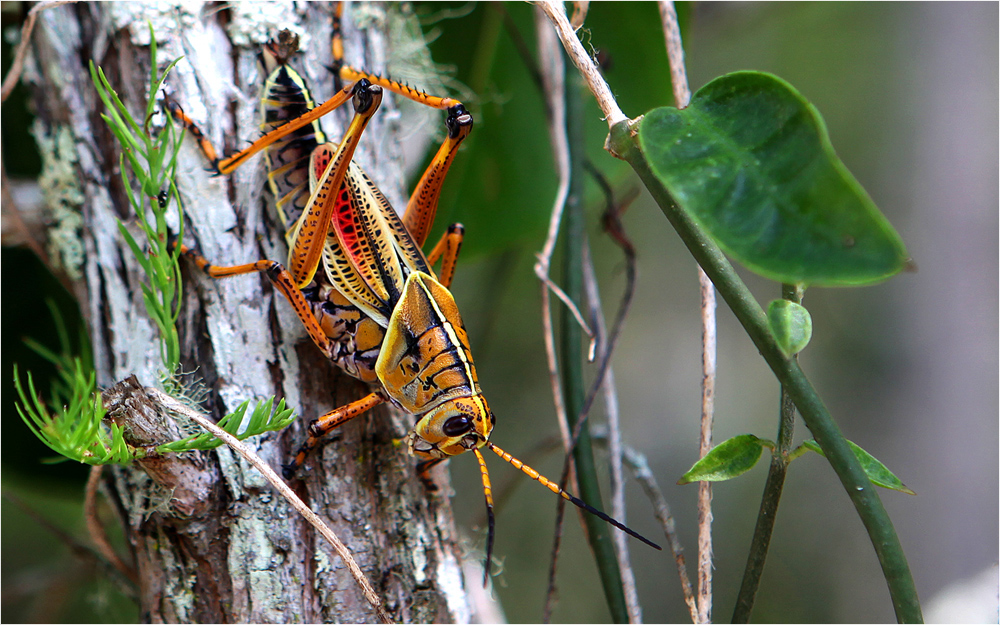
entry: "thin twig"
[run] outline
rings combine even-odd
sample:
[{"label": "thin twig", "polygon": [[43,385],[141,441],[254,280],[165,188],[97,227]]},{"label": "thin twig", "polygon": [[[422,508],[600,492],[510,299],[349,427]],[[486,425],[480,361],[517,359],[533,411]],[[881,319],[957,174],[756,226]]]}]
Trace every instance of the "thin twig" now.
[{"label": "thin twig", "polygon": [[610,128],[616,124],[627,119],[617,103],[609,87],[601,75],[597,66],[584,49],[566,15],[563,3],[550,0],[540,0],[537,4],[553,24],[565,50],[583,76],[603,113]]},{"label": "thin twig", "polygon": [[[700,438],[700,457],[704,457],[712,449],[712,438],[716,368],[716,328],[715,311],[716,305],[714,285],[700,266],[698,269],[701,297],[702,343],[702,404]],[[713,518],[712,507],[712,491],[711,482],[699,482],[698,503],[699,515],[698,570],[699,623],[711,623],[712,597],[712,565],[713,553],[711,527]]]},{"label": "thin twig", "polygon": [[662,0],[658,3],[664,32],[671,75],[671,80],[675,102],[677,108],[686,108],[690,102],[691,94],[686,74],[683,49],[678,19],[672,0]]},{"label": "thin twig", "polygon": [[[550,137],[556,161],[556,168],[559,181],[556,197],[551,213],[547,237],[534,268],[536,274],[543,283],[543,288],[552,290],[569,309],[578,323],[591,340],[593,349],[594,334],[576,305],[550,278],[549,273],[552,258],[558,238],[561,221],[569,193],[570,181],[570,159],[569,144],[566,135],[565,102],[565,73],[562,56],[558,51],[558,46],[547,46],[547,38],[551,33],[551,29],[537,28],[542,61],[549,64],[539,67],[539,73],[544,83],[543,92],[546,96]],[[568,443],[568,425],[563,432]],[[557,53],[548,53],[544,51],[550,48]],[[545,11],[544,3],[539,3],[540,8]],[[551,313],[543,309],[544,316]],[[555,371],[550,366],[550,373]],[[548,298],[543,296],[544,303]]]},{"label": "thin twig", "polygon": [[[795,406],[786,387],[782,385],[780,397],[777,449],[772,451],[772,457],[743,577],[737,598],[732,619],[732,623],[748,623],[752,613],[755,600],[767,555],[790,458],[789,457],[793,442]],[[782,288],[782,298],[800,304],[802,300],[804,289],[799,286],[784,284]],[[791,357],[797,360],[797,354]]]},{"label": "thin twig", "polygon": [[103,469],[101,465],[91,466],[85,490],[84,509],[84,516],[89,535],[96,548],[104,557],[107,561],[133,583],[138,584],[138,577],[134,568],[124,563],[109,543],[103,525],[100,521],[97,511],[97,494]]},{"label": "thin twig", "polygon": [[[622,250],[626,263],[626,285],[611,334],[611,342],[604,339],[607,335],[594,268],[589,246],[585,246],[584,269],[584,280],[600,344],[603,345],[602,358],[614,349],[631,305],[636,285],[636,259],[635,248],[626,233],[620,217],[638,194],[638,188],[630,188],[621,202],[616,202],[611,184],[588,160],[584,166],[601,188],[606,197],[606,206],[602,218],[604,230]],[[605,401],[605,410],[609,432],[609,452],[611,468],[612,504],[612,516],[626,523],[624,479],[622,473],[622,445],[616,385],[612,368],[609,363],[603,387]],[[618,555],[630,622],[641,622],[641,607],[639,603],[625,535],[617,531],[613,535]]]},{"label": "thin twig", "polygon": [[[692,622],[697,622],[698,612],[695,595],[687,570],[683,550],[676,532],[675,523],[665,498],[649,466],[646,456],[628,445],[623,444],[622,449],[624,462],[632,472],[633,476],[641,485],[645,494],[654,507],[654,514],[660,522],[675,560],[685,601],[688,607]],[[610,435],[604,428],[595,428],[592,434],[595,441],[607,442],[610,449]]]},{"label": "thin twig", "polygon": [[[601,342],[603,347],[595,378],[576,416],[575,424],[568,448],[560,483],[561,488],[566,489],[570,478],[572,452],[576,449],[577,443],[583,433],[591,407],[601,389],[610,366],[611,359],[616,347],[634,295],[635,271],[634,250],[621,228],[618,221],[615,239],[621,244],[627,260],[627,285],[609,337]],[[565,506],[564,500],[560,500],[557,506],[556,533],[553,550],[553,565],[550,569],[549,592],[554,592],[555,569],[554,562],[557,553]],[[630,611],[625,593],[627,582],[620,565],[614,575],[622,585],[621,602],[622,617],[628,616]],[[591,165],[590,172],[606,192],[611,195],[610,187],[600,174]],[[581,267],[587,263],[587,243],[584,235],[581,248]],[[614,556],[617,562],[622,561],[616,549]],[[581,268],[581,275],[585,281],[586,268]],[[639,612],[632,609],[630,618],[634,618]],[[619,209],[611,208],[610,213],[619,214]],[[596,343],[592,340],[592,349]]]},{"label": "thin twig", "polygon": [[[542,282],[542,312],[544,336],[550,379],[560,432],[563,439],[563,444],[568,453],[571,438],[557,358],[552,317],[550,290],[553,285],[548,275],[570,186],[570,159],[568,138],[566,132],[565,83],[565,73],[562,56],[553,42],[550,29],[540,27],[537,11],[535,20],[540,60],[539,74],[545,86],[543,90],[549,112],[548,125],[558,179],[557,191],[551,214],[547,238],[535,267],[536,274]],[[550,622],[556,594],[556,570],[562,531],[562,507],[557,509],[555,531],[550,559],[547,589],[543,608],[542,623]],[[563,292],[559,289],[557,295]]]},{"label": "thin twig", "polygon": [[[699,444],[700,456],[704,457],[711,449],[714,412],[714,401],[716,370],[716,302],[714,285],[700,266],[698,270],[701,298],[702,344],[702,405]],[[711,482],[700,482],[698,493],[699,525],[698,554],[698,622],[707,623],[711,621],[712,599],[712,544],[711,525],[713,517],[711,508],[712,496]],[[689,105],[691,94],[687,79],[679,24],[673,2],[666,0],[661,0],[659,4],[671,74],[675,105],[680,109]]]},{"label": "thin twig", "polygon": [[[624,322],[630,308],[634,287],[634,269],[617,314],[610,336],[604,344],[604,348],[598,362],[597,372],[578,415],[567,450],[559,486],[565,490],[570,480],[570,474],[572,467],[572,454],[588,420],[590,410],[609,372],[611,359],[618,342]],[[557,556],[566,501],[561,498],[557,504],[556,531],[552,555],[552,564],[550,568],[549,591],[554,594],[555,560]],[[584,259],[588,258],[586,250]],[[550,608],[547,602],[546,609]]]},{"label": "thin twig", "polygon": [[543,613],[541,622],[546,624],[550,623],[557,595],[556,576],[559,551],[560,550],[564,516],[565,512],[565,505],[561,502],[557,507],[554,538],[549,560],[550,564],[548,572],[545,600],[543,607]]},{"label": "thin twig", "polygon": [[[577,417],[566,456],[559,485],[564,491],[568,485],[572,464],[572,454],[588,420],[590,410],[602,386],[618,341],[624,320],[630,307],[632,290],[626,289],[626,295],[616,316],[616,321],[603,353],[598,362],[597,372]],[[560,499],[557,508],[557,518],[556,522],[557,532],[556,543],[558,543],[558,535],[564,510],[565,500]]]},{"label": "thin twig", "polygon": [[[622,440],[617,397],[613,368],[609,364],[602,387],[605,400],[605,410],[609,434],[609,450],[611,493],[611,515],[622,523],[627,523],[626,515],[624,479],[622,468]],[[613,532],[612,536],[618,561],[628,614],[630,623],[642,623],[642,613],[638,598],[634,571],[632,567],[628,547],[628,536],[622,532]],[[607,347],[601,339],[606,333],[606,328],[595,270],[590,248],[585,239],[583,263],[583,278],[593,324],[597,333],[602,358]],[[631,278],[634,272],[633,267],[628,273],[630,279],[624,298],[630,302],[635,283]],[[634,265],[634,258],[629,258],[630,265]],[[613,205],[612,197],[608,202]]]},{"label": "thin twig", "polygon": [[[586,322],[578,307],[548,275],[551,261],[558,235],[565,199],[559,200],[563,196],[561,187],[557,193],[558,215],[556,206],[551,214],[549,231],[543,251],[538,254],[538,262],[535,266],[535,272],[539,279],[552,290],[569,309],[578,323],[590,339],[589,354],[596,353],[596,337],[594,332]],[[552,129],[558,121],[554,119],[553,106],[563,107],[562,116],[566,115],[560,98],[555,97],[556,93],[563,93],[563,88],[555,88],[555,84],[548,86],[541,70],[531,57],[523,38],[504,7],[502,9],[505,25],[514,44],[538,89],[543,94],[547,123]],[[577,2],[574,19],[585,17],[589,4],[585,2]],[[557,162],[560,157],[558,152],[561,148],[552,136],[553,149],[557,152]],[[585,167],[594,168],[589,160],[585,160]],[[568,445],[568,431],[564,431],[564,438]],[[544,29],[543,33],[554,34],[550,29]],[[569,177],[567,172],[566,182],[568,194]],[[548,67],[547,72],[555,71],[552,67]],[[554,55],[559,59],[561,68],[561,55]],[[565,157],[568,164],[568,147]],[[548,300],[547,294],[544,298]]]},{"label": "thin twig", "polygon": [[[558,236],[561,219],[569,191],[570,178],[568,141],[565,131],[564,75],[561,70],[562,56],[557,54],[543,54],[542,58],[552,65],[539,71],[547,83],[543,90],[551,116],[548,127],[554,155],[558,186],[551,213],[547,237],[535,267],[536,273],[542,281],[542,318],[547,359],[557,418],[565,447],[569,447],[570,434],[560,382],[551,313],[550,289],[548,273]],[[547,29],[538,29],[539,48],[544,50]]]},{"label": "thin twig", "polygon": [[68,547],[74,555],[82,560],[95,564],[105,574],[112,580],[122,593],[130,598],[135,599],[138,595],[135,583],[120,574],[118,570],[113,567],[96,551],[61,529],[33,509],[17,496],[4,492],[2,496],[12,502],[35,521],[38,525],[51,533]]},{"label": "thin twig", "polygon": [[554,333],[551,316],[551,306],[549,290],[543,286],[541,297],[541,301],[543,332],[546,351],[546,357],[557,420],[563,440],[564,448],[568,448],[570,437],[566,416],[566,410],[559,380],[559,372],[554,339]]},{"label": "thin twig", "polygon": [[697,622],[698,616],[698,610],[693,588],[687,570],[683,550],[676,532],[675,524],[667,503],[659,487],[644,455],[626,446],[623,450],[625,461],[633,471],[635,477],[654,506],[655,514],[662,526],[675,560],[685,602],[689,610],[692,622]]},{"label": "thin twig", "polygon": [[[556,284],[551,279],[548,274],[548,271],[551,260],[551,253],[547,259],[541,254],[538,255],[539,262],[535,266],[535,271],[538,278],[542,281],[543,285],[553,292],[561,300],[571,313],[581,328],[591,341],[590,352],[594,352],[596,339],[594,332],[586,322],[578,307],[566,293]],[[558,222],[556,225],[556,235],[558,235]]]},{"label": "thin twig", "polygon": [[[581,261],[572,243],[579,245],[582,235],[582,207],[574,208],[571,196],[580,199],[583,190],[574,190],[577,184],[582,183],[581,170],[574,164],[576,147],[571,149],[569,135],[571,131],[568,109],[574,102],[568,98],[561,47],[551,27],[538,10],[536,18],[541,64],[540,73],[548,85],[544,90],[552,114],[548,120],[560,173],[565,172],[565,184],[561,184],[558,205],[553,212],[549,238],[535,270],[543,282],[547,282],[549,264],[559,232],[558,228],[564,211],[581,210],[567,215],[568,227],[573,230],[574,219],[579,218],[578,232],[571,232],[565,250],[566,256],[567,285],[573,286],[574,278],[582,289],[582,273],[576,265]],[[567,310],[574,315],[563,338],[564,369],[561,373],[567,417],[576,417],[584,400],[582,365],[578,351],[578,335],[572,331],[577,325],[589,334],[591,355],[596,351],[595,339],[576,307],[567,305]],[[610,608],[616,619],[627,619],[627,611],[617,559],[610,540],[598,541],[595,536],[607,536],[607,527],[594,528],[592,519],[586,518],[588,533]],[[550,619],[555,598],[556,574],[565,500],[558,502],[551,560],[548,590],[543,616],[546,621]],[[593,461],[577,453],[577,462],[584,462],[587,474],[577,465],[577,491],[585,500],[599,498],[593,486],[596,476],[591,477]],[[579,424],[570,438],[561,486],[565,489],[573,463],[569,459],[582,430]],[[571,294],[566,304],[581,299],[581,294],[568,287]],[[573,422],[567,421],[567,431]],[[554,290],[558,296],[561,290]]]},{"label": "thin twig", "polygon": [[77,1],[75,0],[52,0],[38,3],[29,11],[21,32],[21,37],[11,66],[0,87],[0,103],[5,102],[19,80],[22,72],[28,46],[38,13],[46,9]]},{"label": "thin twig", "polygon": [[328,526],[292,491],[269,465],[236,438],[194,410],[155,388],[146,388],[148,394],[166,408],[189,418],[222,440],[242,457],[258,469],[261,473],[292,506],[300,514],[329,542],[344,561],[353,576],[361,588],[366,599],[373,608],[382,623],[392,623],[392,620],[386,612],[379,597],[348,549]]}]

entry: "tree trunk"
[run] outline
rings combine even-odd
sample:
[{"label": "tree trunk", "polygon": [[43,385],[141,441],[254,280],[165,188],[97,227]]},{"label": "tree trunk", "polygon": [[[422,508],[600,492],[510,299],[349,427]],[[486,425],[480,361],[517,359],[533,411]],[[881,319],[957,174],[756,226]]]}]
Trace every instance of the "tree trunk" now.
[{"label": "tree trunk", "polygon": [[[294,3],[204,4],[195,15],[191,4],[79,3],[41,12],[26,76],[36,87],[37,135],[45,157],[48,186],[63,193],[53,216],[60,259],[70,275],[75,273],[93,345],[98,382],[106,387],[134,373],[143,385],[155,386],[160,361],[156,329],[143,307],[141,270],[117,230],[119,218],[141,239],[124,192],[119,165],[120,148],[99,115],[102,109],[86,68],[91,59],[102,68],[136,118],[141,120],[149,84],[149,27],[155,29],[161,69],[172,59],[184,57],[167,79],[167,88],[216,146],[231,152],[259,135],[259,94],[264,79],[255,59],[262,43],[286,26],[302,34],[304,54],[292,62],[308,79],[318,103],[333,94],[330,60],[331,6]],[[375,621],[375,615],[339,557],[274,491],[250,465],[225,448],[163,461],[186,463],[190,478],[169,493],[137,467],[106,471],[106,493],[120,506],[138,570],[142,620],[154,622]],[[415,461],[395,442],[409,431],[413,418],[381,407],[335,431],[330,444],[318,448],[292,487],[333,529],[353,553],[394,619],[405,622],[466,622],[477,617],[468,593],[477,591],[481,572],[464,577],[444,470],[434,473],[440,489],[430,494],[414,474]],[[272,467],[286,461],[303,438],[307,421],[368,391],[340,372],[311,344],[287,302],[258,275],[214,281],[186,268],[180,326],[185,380],[199,380],[208,398],[200,403],[216,420],[245,400],[282,396],[301,418],[287,430],[247,440]],[[183,142],[177,180],[185,210],[184,240],[221,266],[267,258],[284,261],[287,251],[267,194],[262,163],[255,158],[230,177],[212,177],[192,138]],[[404,206],[399,111],[389,96],[364,136],[357,158],[396,206]],[[385,70],[386,32],[407,20],[395,7],[368,4],[346,7],[344,29],[347,61],[376,72]],[[340,111],[321,120],[328,134],[336,139],[352,111]]]}]

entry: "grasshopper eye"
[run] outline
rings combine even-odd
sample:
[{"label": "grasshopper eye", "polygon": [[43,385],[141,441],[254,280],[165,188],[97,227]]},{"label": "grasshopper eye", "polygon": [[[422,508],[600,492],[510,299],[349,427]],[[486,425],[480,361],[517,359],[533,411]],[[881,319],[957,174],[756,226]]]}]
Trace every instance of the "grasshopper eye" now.
[{"label": "grasshopper eye", "polygon": [[472,429],[473,425],[471,419],[467,416],[455,416],[448,419],[443,426],[443,432],[448,436],[453,437],[462,435]]}]

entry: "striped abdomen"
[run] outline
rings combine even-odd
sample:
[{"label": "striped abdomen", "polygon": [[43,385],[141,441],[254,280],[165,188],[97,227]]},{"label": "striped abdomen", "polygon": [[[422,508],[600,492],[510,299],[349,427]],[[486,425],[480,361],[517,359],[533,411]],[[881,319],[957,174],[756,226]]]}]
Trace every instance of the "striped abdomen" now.
[{"label": "striped abdomen", "polygon": [[[290,237],[294,225],[299,219],[309,200],[310,192],[309,159],[313,151],[327,140],[317,120],[293,132],[272,144],[265,149],[269,185],[275,197],[279,217],[286,230],[286,239]],[[263,121],[261,128],[265,133],[302,115],[315,106],[305,81],[294,69],[283,63],[277,65],[266,81],[261,107]]]}]

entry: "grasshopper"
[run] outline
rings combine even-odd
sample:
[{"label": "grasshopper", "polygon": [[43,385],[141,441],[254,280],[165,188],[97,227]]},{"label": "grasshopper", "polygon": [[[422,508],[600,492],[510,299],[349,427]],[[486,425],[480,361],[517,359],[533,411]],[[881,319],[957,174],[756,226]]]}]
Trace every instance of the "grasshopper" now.
[{"label": "grasshopper", "polygon": [[[474,120],[458,100],[429,95],[394,81],[343,65],[336,9],[333,45],[337,76],[345,85],[329,100],[315,107],[304,80],[286,63],[297,45],[286,33],[266,46],[261,58],[269,72],[262,104],[265,134],[247,148],[223,160],[192,121],[173,103],[171,113],[189,129],[219,174],[228,174],[261,150],[265,152],[269,180],[289,246],[287,267],[269,259],[231,267],[214,266],[191,249],[181,247],[209,277],[220,278],[262,272],[290,303],[316,346],[347,373],[369,384],[373,390],[361,399],[327,412],[309,425],[309,436],[283,472],[290,480],[322,435],[386,401],[415,417],[415,425],[405,439],[409,452],[420,460],[417,470],[426,484],[430,467],[471,450],[480,466],[489,524],[484,584],[488,575],[494,540],[492,488],[482,449],[487,448],[558,495],[651,546],[661,548],[608,515],[573,496],[490,441],[496,419],[481,391],[466,331],[457,306],[449,290],[465,229],[454,223],[428,255],[421,251],[434,219],[443,181],[461,142],[469,135]],[[401,218],[353,157],[363,131],[382,100],[383,89],[447,112],[447,136],[416,186]],[[340,143],[327,143],[317,119],[350,101],[355,114]],[[440,275],[431,269],[440,260]]]}]

